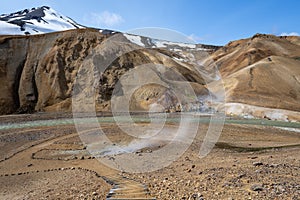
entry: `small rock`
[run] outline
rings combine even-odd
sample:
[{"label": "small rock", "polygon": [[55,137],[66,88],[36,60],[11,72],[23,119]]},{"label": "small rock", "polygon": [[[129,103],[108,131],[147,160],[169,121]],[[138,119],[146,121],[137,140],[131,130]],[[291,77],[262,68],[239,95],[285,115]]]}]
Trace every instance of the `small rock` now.
[{"label": "small rock", "polygon": [[255,170],[255,173],[261,173],[263,171],[261,170]]},{"label": "small rock", "polygon": [[261,162],[253,162],[253,166],[260,166],[264,164]]},{"label": "small rock", "polygon": [[92,195],[97,196],[99,194],[97,192],[93,192]]},{"label": "small rock", "polygon": [[246,176],[246,174],[244,173],[241,174],[240,175],[239,173],[238,178],[242,178]]},{"label": "small rock", "polygon": [[257,159],[259,157],[255,156],[250,156],[247,158],[253,159]]},{"label": "small rock", "polygon": [[115,160],[115,158],[113,157],[109,157],[109,160]]},{"label": "small rock", "polygon": [[279,192],[280,193],[284,193],[285,191],[284,187],[280,185],[280,186],[277,187],[277,188]]},{"label": "small rock", "polygon": [[76,191],[78,189],[76,187],[72,187],[70,188],[72,191]]},{"label": "small rock", "polygon": [[255,184],[251,186],[251,190],[254,191],[262,191],[264,189],[262,184]]},{"label": "small rock", "polygon": [[273,163],[268,166],[273,167],[275,168],[279,166],[279,164],[275,164]]},{"label": "small rock", "polygon": [[198,194],[194,194],[191,196],[195,198],[202,197],[202,194],[200,193],[196,193]]}]

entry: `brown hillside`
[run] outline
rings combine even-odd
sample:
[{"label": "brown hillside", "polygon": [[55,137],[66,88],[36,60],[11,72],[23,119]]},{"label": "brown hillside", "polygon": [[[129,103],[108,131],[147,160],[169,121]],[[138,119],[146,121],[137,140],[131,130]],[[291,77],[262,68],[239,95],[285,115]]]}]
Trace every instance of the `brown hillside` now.
[{"label": "brown hillside", "polygon": [[[101,47],[106,48],[103,41],[115,34],[109,34],[103,35],[99,31],[92,29],[79,29],[62,32],[30,36],[0,36],[0,76],[1,80],[0,89],[0,114],[15,113],[13,112],[21,113],[37,111],[71,111],[71,100],[74,82],[79,72],[85,74],[87,70],[93,70],[86,66],[84,62],[96,48],[101,54]],[[166,68],[162,71],[158,68],[152,70],[155,76],[160,83],[170,85],[168,91],[179,82],[193,82],[193,87],[197,87],[195,91],[205,91],[203,85],[205,82],[199,73],[194,69],[192,65],[175,60],[173,56],[181,57],[173,53],[156,49],[141,49],[132,51],[118,57],[110,63],[108,67],[103,73],[98,81],[96,91],[96,107],[100,110],[108,110],[112,93],[121,76],[131,69],[141,65],[150,63],[162,65]],[[103,58],[95,56],[91,61],[96,65],[102,62]],[[120,51],[126,50],[127,46],[121,44],[113,48],[119,48]],[[173,106],[173,99],[165,103],[166,109],[170,106]],[[120,34],[121,40],[128,42],[125,37]],[[145,90],[153,90],[150,88],[145,86]],[[145,71],[145,78],[150,78]],[[84,86],[89,87],[95,87],[91,84]],[[146,95],[152,92],[145,92]],[[139,104],[144,102],[135,102]],[[144,107],[136,105],[135,107]],[[160,95],[165,96],[162,92]]]},{"label": "brown hillside", "polygon": [[219,68],[220,72],[224,78],[233,73],[238,71],[263,59],[270,56],[278,56],[292,58],[296,58],[300,56],[299,37],[277,37],[272,35],[256,34],[251,38],[234,41],[229,43],[225,46],[221,48],[212,55],[212,58],[215,62]]},{"label": "brown hillside", "polygon": [[[226,103],[238,103],[255,106],[259,106],[262,110],[265,108],[282,109],[292,111],[300,111],[300,47],[299,45],[300,37],[278,37],[271,35],[264,35],[258,34],[250,38],[232,42],[215,52],[212,56],[220,70],[224,83],[226,94]],[[218,91],[221,86],[220,81],[211,83],[213,90]]]}]

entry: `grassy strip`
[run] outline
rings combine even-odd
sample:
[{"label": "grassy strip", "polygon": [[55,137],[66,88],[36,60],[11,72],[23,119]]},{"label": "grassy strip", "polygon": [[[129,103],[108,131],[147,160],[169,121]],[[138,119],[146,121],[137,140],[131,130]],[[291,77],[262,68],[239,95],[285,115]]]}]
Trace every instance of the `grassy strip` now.
[{"label": "grassy strip", "polygon": [[287,148],[300,147],[300,144],[290,145],[279,146],[271,147],[242,147],[231,145],[232,144],[221,142],[217,142],[215,146],[218,148],[222,149],[226,149],[235,151],[240,153],[241,152],[258,152],[262,151],[271,150]]}]

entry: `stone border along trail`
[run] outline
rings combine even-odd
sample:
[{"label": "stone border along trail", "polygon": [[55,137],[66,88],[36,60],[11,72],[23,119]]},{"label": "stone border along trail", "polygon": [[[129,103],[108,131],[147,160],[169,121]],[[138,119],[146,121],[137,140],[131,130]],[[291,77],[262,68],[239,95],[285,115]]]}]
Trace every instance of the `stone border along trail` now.
[{"label": "stone border along trail", "polygon": [[[96,159],[72,160],[65,161],[61,160],[42,160],[32,159],[32,154],[56,142],[76,136],[78,136],[78,133],[69,133],[66,131],[64,134],[58,135],[55,134],[49,138],[43,139],[18,147],[16,151],[5,157],[4,159],[0,160],[0,164],[6,163],[4,166],[11,166],[11,168],[7,169],[7,173],[0,175],[0,176],[19,175],[32,172],[22,172],[15,166],[26,166],[26,164],[33,163],[36,168],[38,168],[31,173],[46,171],[77,168],[80,169],[93,171],[99,175],[108,183],[113,186],[112,188],[107,196],[107,200],[120,199],[155,199],[150,197],[148,189],[143,184],[125,177],[120,173],[105,166],[100,164]],[[60,119],[56,120],[39,120],[33,123],[29,122],[21,123],[19,128],[17,123],[10,125],[0,124],[0,130],[11,130],[15,128],[15,132],[0,135],[0,137],[4,136],[24,133],[32,131],[49,131],[48,127],[59,127],[64,126],[68,131],[68,125],[73,127],[73,123],[68,119]],[[293,123],[289,124],[285,123],[274,122],[255,120],[227,120],[226,123],[240,124],[259,125],[270,126],[295,127],[300,128],[300,123]],[[103,122],[108,124],[112,122],[110,118],[99,119]],[[49,169],[49,162],[54,166],[53,169]],[[144,120],[140,120],[140,122],[145,122]],[[207,122],[205,118],[203,122]],[[176,119],[171,121],[176,122]],[[200,124],[201,120],[199,120]]]},{"label": "stone border along trail", "polygon": [[[103,179],[112,186],[112,188],[107,196],[107,200],[119,199],[147,199],[152,200],[156,198],[150,198],[148,189],[142,184],[136,181],[127,178],[123,176],[117,171],[111,169],[105,166],[100,164],[96,159],[72,160],[67,161],[61,160],[54,160],[32,159],[32,155],[33,155],[37,152],[58,141],[70,138],[78,135],[78,133],[72,133],[66,135],[58,136],[54,135],[54,136],[41,141],[38,141],[25,147],[15,152],[1,160],[0,161],[1,165],[12,166],[8,173],[0,174],[0,177],[7,176],[13,176],[32,173],[47,172],[52,171],[65,170],[69,170],[76,169],[89,171],[94,173],[97,177],[101,177]],[[15,167],[19,165],[19,166],[29,164],[29,163],[34,165],[36,168],[36,170],[24,172],[20,171],[21,170]],[[32,128],[28,131],[40,131],[44,128],[33,129],[32,127],[27,128]],[[51,164],[59,167],[49,168]],[[27,132],[23,128],[21,132]],[[89,130],[84,133],[92,131],[93,130]],[[9,133],[13,135],[15,133]]]},{"label": "stone border along trail", "polygon": [[[5,156],[4,158],[0,159],[0,162],[2,162],[25,150],[29,148],[47,141],[51,140],[55,138],[55,136],[53,136],[51,137],[39,140],[29,143],[25,145],[23,145],[17,148],[16,151],[10,153]],[[6,134],[2,134],[1,133],[0,138],[6,136],[17,134],[25,133],[34,131],[38,131],[43,130],[44,132],[45,128],[33,128],[28,130],[24,130],[22,129],[21,131],[8,133]],[[46,130],[48,131],[52,129],[51,128],[47,128]]]}]

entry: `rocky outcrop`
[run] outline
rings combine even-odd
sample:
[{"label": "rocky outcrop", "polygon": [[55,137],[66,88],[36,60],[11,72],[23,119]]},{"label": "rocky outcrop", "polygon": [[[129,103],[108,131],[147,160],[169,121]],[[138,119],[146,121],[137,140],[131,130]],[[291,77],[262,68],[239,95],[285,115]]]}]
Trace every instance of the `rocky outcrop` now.
[{"label": "rocky outcrop", "polygon": [[95,46],[102,41],[105,37],[95,30],[85,29],[80,30],[52,33],[44,35],[37,35],[28,37],[24,36],[4,36],[0,37],[0,53],[1,84],[0,88],[1,94],[0,99],[1,103],[0,108],[0,113],[3,114],[16,112],[20,113],[38,111],[43,110],[48,107],[57,104],[61,106],[62,110],[69,110],[70,101],[68,100],[71,94],[72,88],[72,83],[74,79],[82,61]]}]

